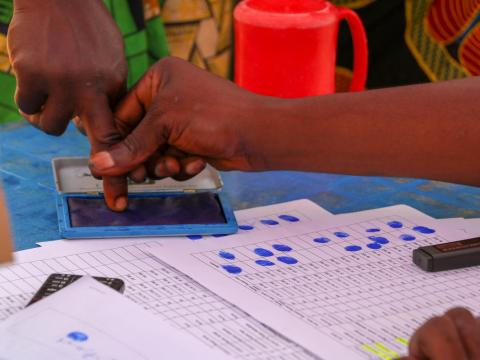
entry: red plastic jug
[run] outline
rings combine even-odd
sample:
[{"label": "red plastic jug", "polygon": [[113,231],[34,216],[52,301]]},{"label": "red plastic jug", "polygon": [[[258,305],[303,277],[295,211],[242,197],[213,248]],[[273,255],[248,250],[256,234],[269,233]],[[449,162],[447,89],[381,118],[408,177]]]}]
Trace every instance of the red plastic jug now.
[{"label": "red plastic jug", "polygon": [[255,93],[286,98],[294,98],[335,93],[335,69],[339,23],[343,20],[347,21],[351,29],[354,46],[354,73],[350,91],[364,91],[367,76],[368,60],[368,51],[366,34],[362,22],[355,12],[349,9],[335,6],[325,0],[244,0],[238,4],[234,12],[236,49],[235,80],[240,86]]}]

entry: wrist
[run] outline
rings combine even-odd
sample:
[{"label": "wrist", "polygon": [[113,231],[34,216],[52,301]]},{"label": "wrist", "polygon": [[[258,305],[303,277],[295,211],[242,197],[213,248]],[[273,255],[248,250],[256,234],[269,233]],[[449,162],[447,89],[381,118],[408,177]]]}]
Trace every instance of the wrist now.
[{"label": "wrist", "polygon": [[248,103],[247,108],[242,111],[243,120],[237,122],[239,128],[241,151],[246,160],[250,171],[264,171],[276,169],[275,160],[280,149],[285,147],[285,141],[289,141],[285,137],[282,130],[283,126],[279,127],[276,125],[287,120],[285,109],[287,101],[283,99],[258,95],[254,95]]}]

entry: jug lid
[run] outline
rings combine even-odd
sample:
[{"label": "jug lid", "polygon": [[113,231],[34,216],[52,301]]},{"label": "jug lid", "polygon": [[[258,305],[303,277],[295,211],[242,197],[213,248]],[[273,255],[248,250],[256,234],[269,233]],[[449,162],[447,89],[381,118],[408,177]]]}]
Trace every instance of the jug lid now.
[{"label": "jug lid", "polygon": [[319,11],[324,10],[328,3],[324,0],[245,0],[246,4],[251,8],[259,11],[276,13],[283,14],[295,14],[310,13]]}]

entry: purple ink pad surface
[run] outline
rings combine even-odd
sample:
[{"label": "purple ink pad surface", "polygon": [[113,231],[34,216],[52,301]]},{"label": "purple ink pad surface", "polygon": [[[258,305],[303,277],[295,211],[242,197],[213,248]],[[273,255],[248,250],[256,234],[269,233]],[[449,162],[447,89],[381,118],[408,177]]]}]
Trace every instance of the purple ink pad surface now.
[{"label": "purple ink pad surface", "polygon": [[129,207],[124,213],[116,213],[107,208],[102,197],[68,197],[67,201],[69,209],[71,227],[107,227],[142,226],[214,224],[226,224],[227,222],[217,194],[207,192],[203,193],[175,195],[169,194],[154,196],[138,196],[132,195],[129,199]]}]

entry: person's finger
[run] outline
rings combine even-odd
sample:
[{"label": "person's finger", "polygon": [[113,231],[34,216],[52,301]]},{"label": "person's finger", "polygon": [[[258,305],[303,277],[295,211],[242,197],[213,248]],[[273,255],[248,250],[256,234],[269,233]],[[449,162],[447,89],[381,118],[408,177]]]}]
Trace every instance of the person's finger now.
[{"label": "person's finger", "polygon": [[73,118],[73,122],[78,130],[78,131],[84,135],[87,135],[86,132],[84,125],[83,127],[83,123],[80,118],[81,117],[76,116]]},{"label": "person's finger", "polygon": [[[114,144],[122,140],[122,138],[115,126],[112,112],[109,106],[108,99],[104,96],[95,96],[94,100],[88,97],[84,99],[88,105],[82,109],[79,115],[92,147],[91,151],[93,156],[97,153],[107,150]],[[124,211],[128,205],[127,192],[128,194],[127,178],[122,173],[122,176],[111,177],[103,176],[103,181],[105,200],[108,207],[112,210],[117,211]],[[102,175],[93,172],[95,176]]]},{"label": "person's finger", "polygon": [[446,316],[432,318],[426,322],[412,337],[409,344],[409,355],[417,360],[428,360],[432,359],[437,360],[466,359],[466,354],[463,348],[461,339],[454,323],[450,318]]},{"label": "person's finger", "polygon": [[128,176],[130,179],[136,183],[144,183],[147,177],[147,171],[145,167],[145,166],[142,165],[130,172]]},{"label": "person's finger", "polygon": [[179,174],[172,177],[176,180],[180,181],[184,181],[189,179],[197,175],[206,168],[206,164],[205,160],[200,157],[193,156],[185,158],[179,160],[181,167]]},{"label": "person's finger", "polygon": [[147,160],[158,148],[167,143],[170,129],[162,121],[161,116],[153,106],[145,117],[135,129],[120,143],[111,147],[108,151],[102,151],[91,157],[90,164],[92,170],[102,175],[114,176],[123,175],[134,169]]},{"label": "person's finger", "polygon": [[158,179],[169,177],[174,177],[180,173],[181,167],[179,160],[175,157],[167,155],[158,155],[154,156],[148,160],[147,165],[148,172],[150,177]]},{"label": "person's finger", "polygon": [[152,73],[148,71],[139,81],[123,98],[117,106],[115,110],[115,119],[116,125],[124,135],[129,134],[139,123],[145,116],[147,111],[151,106],[153,100],[154,92],[152,88],[153,82]]},{"label": "person's finger", "polygon": [[464,308],[455,308],[446,312],[446,316],[452,320],[456,327],[464,348],[469,360],[480,360],[480,330],[477,326],[477,323],[475,318],[471,312]]},{"label": "person's finger", "polygon": [[58,136],[64,133],[69,123],[73,116],[73,102],[68,94],[57,93],[49,96],[47,99],[40,112],[28,116],[27,120],[43,131],[48,134]]},{"label": "person's finger", "polygon": [[24,71],[17,72],[17,85],[15,95],[15,101],[21,113],[27,115],[32,115],[40,112],[48,97],[44,82],[36,76]]}]

